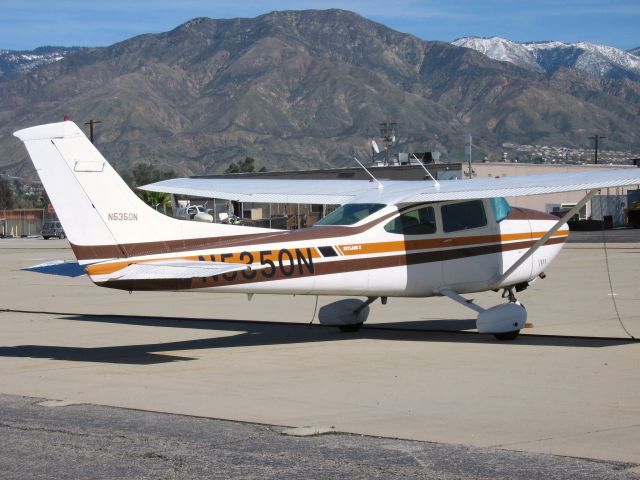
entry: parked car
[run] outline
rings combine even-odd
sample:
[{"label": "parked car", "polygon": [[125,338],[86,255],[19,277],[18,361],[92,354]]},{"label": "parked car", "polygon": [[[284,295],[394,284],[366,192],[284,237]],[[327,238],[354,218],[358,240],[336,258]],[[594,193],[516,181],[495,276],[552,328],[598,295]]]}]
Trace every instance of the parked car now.
[{"label": "parked car", "polygon": [[47,240],[52,237],[55,237],[63,240],[66,236],[61,224],[57,221],[54,222],[46,222],[43,224],[42,235],[45,240]]}]

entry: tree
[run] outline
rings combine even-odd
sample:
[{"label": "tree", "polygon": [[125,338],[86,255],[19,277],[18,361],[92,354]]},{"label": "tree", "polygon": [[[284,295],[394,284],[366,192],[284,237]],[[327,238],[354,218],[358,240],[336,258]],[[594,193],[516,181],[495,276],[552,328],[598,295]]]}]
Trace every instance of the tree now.
[{"label": "tree", "polygon": [[143,191],[137,192],[138,197],[142,199],[145,203],[153,208],[166,214],[167,213],[167,209],[171,204],[171,198],[169,194],[161,192]]},{"label": "tree", "polygon": [[11,184],[7,178],[3,176],[0,176],[0,209],[11,209],[15,207],[15,196],[13,188]]},{"label": "tree", "polygon": [[[255,166],[255,159],[251,157],[247,156],[243,161],[236,162],[232,162],[229,166],[224,172],[225,174],[240,173],[253,173],[256,171]],[[265,172],[267,168],[262,167],[257,171],[261,172]]]},{"label": "tree", "polygon": [[161,170],[157,168],[149,162],[140,162],[135,164],[132,174],[133,174],[133,179],[132,179],[134,186],[144,185],[167,179],[176,177],[176,172],[173,170]]}]

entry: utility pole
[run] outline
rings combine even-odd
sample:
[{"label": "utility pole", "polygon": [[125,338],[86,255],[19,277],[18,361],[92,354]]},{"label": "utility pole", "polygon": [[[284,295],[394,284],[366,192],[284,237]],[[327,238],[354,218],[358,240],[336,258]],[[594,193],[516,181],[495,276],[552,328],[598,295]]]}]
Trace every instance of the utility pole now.
[{"label": "utility pole", "polygon": [[594,156],[595,164],[598,164],[598,149],[599,139],[605,139],[608,137],[596,135],[592,137],[589,137],[590,140],[594,140],[594,152],[595,152]]},{"label": "utility pole", "polygon": [[383,138],[384,143],[385,147],[385,165],[389,165],[389,145],[395,142],[395,127],[398,123],[387,120],[386,122],[380,123],[380,132]]},{"label": "utility pole", "polygon": [[465,148],[465,154],[468,155],[468,175],[469,179],[473,178],[472,159],[472,138],[471,134],[465,134],[464,136]]},{"label": "utility pole", "polygon": [[94,120],[92,119],[87,122],[85,122],[85,125],[89,125],[90,127],[90,139],[91,143],[94,143],[94,125],[102,122],[98,120]]}]

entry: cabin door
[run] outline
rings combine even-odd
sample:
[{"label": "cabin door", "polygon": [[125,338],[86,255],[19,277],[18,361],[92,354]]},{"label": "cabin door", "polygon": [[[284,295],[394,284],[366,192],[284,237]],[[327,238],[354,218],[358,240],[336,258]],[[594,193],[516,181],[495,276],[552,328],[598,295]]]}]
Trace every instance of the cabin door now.
[{"label": "cabin door", "polygon": [[500,256],[500,239],[498,227],[483,200],[473,200],[443,204],[440,209],[443,231],[442,267],[444,285],[451,287],[461,292],[486,289],[487,285],[497,278]]}]

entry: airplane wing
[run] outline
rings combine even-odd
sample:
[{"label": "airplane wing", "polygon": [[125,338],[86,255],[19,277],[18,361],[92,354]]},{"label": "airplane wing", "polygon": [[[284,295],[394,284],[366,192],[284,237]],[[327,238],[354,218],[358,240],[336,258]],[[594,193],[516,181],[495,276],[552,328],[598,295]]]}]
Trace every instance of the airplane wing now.
[{"label": "airplane wing", "polygon": [[[112,274],[111,278],[115,280],[142,280],[200,278],[213,276],[236,271],[247,270],[254,270],[264,268],[264,266],[233,263],[217,262],[189,261],[187,260],[166,260],[161,261],[138,263],[134,263]],[[92,272],[92,268],[88,267],[87,271],[91,276]]]},{"label": "airplane wing", "polygon": [[368,191],[377,189],[377,184],[367,180],[321,180],[299,179],[261,179],[249,178],[245,179],[231,178],[226,179],[184,178],[178,178],[158,182],[139,187],[142,190],[174,194],[248,202],[318,204],[343,204]]},{"label": "airplane wing", "polygon": [[383,188],[379,189],[375,182],[364,180],[257,179],[219,178],[214,179],[194,178],[182,178],[163,181],[139,187],[144,190],[209,198],[215,198],[247,202],[322,204],[341,204],[353,201],[366,202],[401,203],[526,196],[624,186],[640,184],[640,168],[603,169],[595,171],[463,180],[444,180],[435,185],[432,181],[400,180],[382,180]]}]

